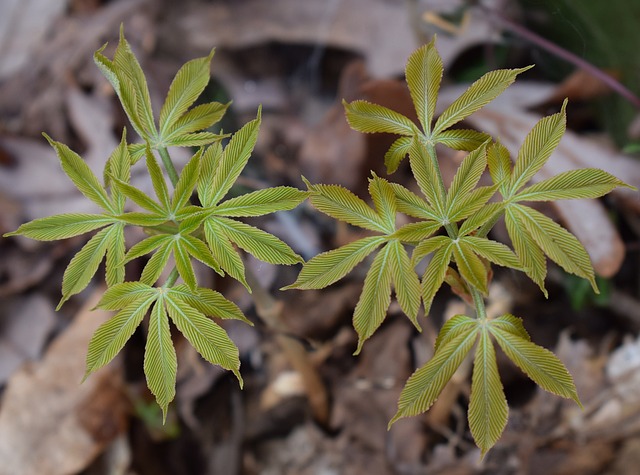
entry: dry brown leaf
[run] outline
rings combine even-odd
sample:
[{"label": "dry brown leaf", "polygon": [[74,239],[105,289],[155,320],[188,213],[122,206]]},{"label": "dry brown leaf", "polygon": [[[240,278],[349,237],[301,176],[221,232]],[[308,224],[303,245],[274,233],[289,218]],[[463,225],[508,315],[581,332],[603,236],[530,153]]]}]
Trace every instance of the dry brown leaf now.
[{"label": "dry brown leaf", "polygon": [[85,369],[84,362],[88,343],[95,329],[112,315],[108,311],[89,311],[97,302],[104,289],[99,289],[80,311],[71,325],[51,345],[42,361],[35,363],[13,375],[8,384],[0,411],[0,475],[57,475],[77,473],[82,470],[117,436],[124,431],[127,405],[123,391],[119,360],[94,374],[80,385]]}]

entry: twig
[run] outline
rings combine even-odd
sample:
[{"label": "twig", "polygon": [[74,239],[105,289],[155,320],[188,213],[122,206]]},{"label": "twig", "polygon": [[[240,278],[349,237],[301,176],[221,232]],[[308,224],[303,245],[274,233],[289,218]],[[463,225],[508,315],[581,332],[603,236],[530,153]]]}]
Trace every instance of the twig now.
[{"label": "twig", "polygon": [[640,109],[640,98],[620,82],[600,69],[579,56],[548,40],[533,32],[521,25],[506,17],[501,13],[482,5],[478,4],[478,8],[482,11],[492,20],[500,24],[503,28],[536,45],[554,55],[582,69],[601,81],[628,101],[637,108]]}]

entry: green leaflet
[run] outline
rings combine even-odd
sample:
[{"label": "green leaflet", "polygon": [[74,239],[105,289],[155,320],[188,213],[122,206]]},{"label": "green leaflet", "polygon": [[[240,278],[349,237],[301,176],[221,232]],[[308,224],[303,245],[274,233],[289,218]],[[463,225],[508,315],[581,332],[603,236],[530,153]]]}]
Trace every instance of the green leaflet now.
[{"label": "green leaflet", "polygon": [[505,314],[495,319],[491,320],[490,324],[493,328],[497,328],[505,332],[510,333],[520,338],[530,341],[530,337],[523,324],[521,319],[510,314]]},{"label": "green leaflet", "polygon": [[482,174],[486,167],[487,162],[486,155],[486,148],[484,145],[469,153],[464,159],[455,175],[446,197],[446,208],[450,214],[455,210],[457,202],[470,193],[476,186]]},{"label": "green leaflet", "polygon": [[92,337],[89,344],[86,365],[85,379],[93,372],[99,369],[111,361],[124,346],[140,323],[149,308],[157,298],[156,292],[152,295],[135,300],[126,306],[113,317],[99,327]]},{"label": "green leaflet", "polygon": [[112,214],[117,214],[105,190],[91,170],[81,157],[64,144],[54,141],[47,135],[43,134],[53,148],[55,149],[64,171],[81,193],[106,211]]},{"label": "green leaflet", "polygon": [[205,207],[210,205],[212,201],[214,191],[210,185],[213,181],[220,164],[223,154],[223,149],[221,143],[217,142],[207,147],[203,153],[201,158],[200,175],[197,185],[197,191],[200,201]]},{"label": "green leaflet", "polygon": [[221,217],[211,218],[217,224],[224,235],[231,241],[250,254],[263,261],[273,264],[280,264],[291,265],[305,261],[286,244],[276,237],[255,227],[230,219]]},{"label": "green leaflet", "polygon": [[541,249],[533,238],[522,225],[512,207],[513,206],[507,206],[505,216],[505,222],[508,233],[512,241],[515,250],[522,264],[524,270],[531,280],[537,284],[546,297],[548,296],[544,283],[547,271],[546,263],[546,259]]},{"label": "green leaflet", "polygon": [[505,331],[496,326],[490,325],[489,329],[502,349],[509,358],[538,385],[547,391],[560,396],[574,400],[578,405],[582,406],[578,397],[574,383],[568,371],[556,356],[549,351],[513,333]]},{"label": "green leaflet", "polygon": [[168,211],[171,207],[171,203],[169,191],[162,171],[150,148],[147,146],[145,150],[146,160],[146,164],[152,183],[153,188],[161,206],[160,208]]},{"label": "green leaflet", "polygon": [[442,132],[435,137],[434,136],[434,141],[456,150],[461,150],[470,152],[475,150],[486,142],[492,138],[489,135],[485,133],[478,132],[474,130],[464,129],[450,129]]},{"label": "green leaflet", "polygon": [[395,294],[399,304],[403,311],[408,317],[417,329],[421,332],[421,328],[417,320],[417,316],[421,301],[421,286],[418,276],[413,269],[410,259],[406,250],[399,240],[394,239],[388,243],[389,253],[388,257]]},{"label": "green leaflet", "polygon": [[348,103],[343,100],[347,120],[350,126],[355,130],[366,133],[384,132],[407,136],[412,136],[417,133],[417,129],[414,123],[405,116],[385,107],[362,100],[358,100]]},{"label": "green leaflet", "polygon": [[519,260],[512,250],[505,245],[501,243],[484,238],[480,238],[475,236],[466,236],[459,239],[475,253],[494,263],[505,267],[509,267],[517,269],[521,269],[521,265]]},{"label": "green leaflet", "polygon": [[169,404],[175,397],[175,390],[177,370],[177,359],[171,336],[167,314],[164,305],[162,294],[161,293],[151,312],[144,358],[144,371],[149,389],[154,395],[163,412],[163,421],[166,420],[167,409]]},{"label": "green leaflet", "polygon": [[155,296],[157,291],[153,288],[140,282],[125,282],[113,286],[107,289],[96,306],[98,308],[108,310],[116,310],[124,308],[138,301],[144,300]]},{"label": "green leaflet", "polygon": [[[125,183],[129,183],[130,179],[131,159],[126,141],[126,127],[122,134],[121,142],[112,153],[105,165],[104,172],[104,181],[106,187],[110,185],[111,176]],[[111,199],[115,212],[119,214],[123,213],[126,199],[118,190],[112,187],[111,190]]]},{"label": "green leaflet", "polygon": [[463,315],[455,315],[444,323],[437,337],[434,348],[435,352],[437,353],[441,347],[460,335],[478,327],[478,321],[467,316]]},{"label": "green leaflet", "polygon": [[170,317],[180,331],[194,347],[207,361],[232,371],[236,376],[241,386],[243,382],[239,371],[240,363],[238,349],[223,329],[194,308],[184,304],[185,302],[168,292],[165,297],[166,307]]},{"label": "green leaflet", "polygon": [[416,180],[422,192],[425,196],[430,204],[440,216],[445,216],[445,197],[437,182],[438,173],[432,160],[424,146],[414,137],[409,153],[411,169]]},{"label": "green leaflet", "polygon": [[175,126],[178,121],[187,111],[204,90],[210,79],[210,66],[214,53],[213,49],[207,57],[192,60],[183,65],[178,72],[173,80],[164,103],[160,112],[160,134],[161,140],[175,130]]},{"label": "green leaflet", "polygon": [[210,289],[200,287],[194,290],[189,289],[187,285],[179,285],[168,290],[169,295],[173,298],[183,301],[189,306],[206,315],[224,319],[231,319],[240,320],[250,325],[254,325],[251,321],[247,319],[237,305],[223,297],[220,293]]},{"label": "green leaflet", "polygon": [[223,234],[222,229],[214,220],[206,220],[204,227],[205,237],[208,245],[215,260],[219,263],[221,270],[225,272],[243,284],[247,290],[251,293],[251,289],[246,281],[244,265],[240,256],[227,237]]},{"label": "green leaflet", "polygon": [[445,344],[441,346],[430,361],[412,374],[402,391],[398,403],[398,410],[395,416],[390,420],[389,427],[400,418],[416,415],[427,411],[435,401],[445,386],[470,350],[477,338],[477,328],[470,327]]},{"label": "green leaflet", "polygon": [[435,35],[433,40],[429,43],[416,50],[408,59],[405,73],[406,79],[418,118],[426,134],[430,133],[433,118],[438,94],[443,73],[443,66],[442,61],[435,47]]},{"label": "green leaflet", "polygon": [[454,240],[453,252],[457,267],[461,275],[466,281],[485,295],[488,293],[487,282],[487,270],[483,263],[473,251],[472,247],[465,241],[459,239],[456,243]]},{"label": "green leaflet", "polygon": [[409,152],[412,141],[411,137],[404,136],[396,139],[384,156],[384,161],[388,174],[393,174],[398,168],[401,162]]},{"label": "green leaflet", "polygon": [[251,217],[260,216],[277,211],[293,209],[306,199],[309,193],[301,191],[295,188],[286,186],[279,186],[256,191],[230,199],[213,208],[211,213],[218,216],[237,217]]},{"label": "green leaflet", "polygon": [[62,297],[57,307],[57,311],[73,295],[79,293],[86,288],[90,281],[97,271],[99,265],[105,255],[109,246],[113,243],[117,244],[117,234],[122,232],[120,227],[111,226],[100,231],[90,239],[87,243],[73,258],[66,269],[63,277],[62,290]]},{"label": "green leaflet", "polygon": [[398,211],[399,211],[413,217],[427,220],[442,221],[442,216],[438,213],[423,199],[401,185],[393,183],[390,183],[396,197]]},{"label": "green leaflet", "polygon": [[114,189],[117,189],[120,193],[128,198],[142,208],[150,212],[157,217],[165,220],[169,220],[169,211],[165,209],[140,190],[128,184],[124,183],[117,179],[113,179]]},{"label": "green leaflet", "polygon": [[126,250],[125,248],[124,225],[119,223],[111,226],[111,239],[106,251],[106,282],[108,287],[124,282],[125,276],[124,259]]},{"label": "green leaflet", "polygon": [[385,241],[384,237],[374,236],[361,239],[336,249],[322,253],[314,257],[304,265],[296,281],[281,290],[296,289],[321,289],[330,285],[343,277],[370,254]]},{"label": "green leaflet", "polygon": [[479,211],[495,193],[497,189],[497,185],[489,186],[480,187],[472,191],[453,203],[448,214],[448,222],[457,222],[465,219],[473,215]]},{"label": "green leaflet", "polygon": [[464,236],[469,234],[488,222],[492,222],[494,218],[502,214],[505,206],[505,202],[499,202],[495,203],[489,203],[479,208],[462,223],[459,231],[459,235]]},{"label": "green leaflet", "polygon": [[510,231],[521,233],[524,228],[546,255],[568,272],[586,279],[590,282],[594,292],[598,293],[594,272],[588,254],[577,238],[545,215],[531,208],[514,204],[509,206],[509,215],[516,225]]},{"label": "green leaflet", "polygon": [[63,214],[37,219],[22,225],[15,231],[5,234],[4,237],[23,235],[29,238],[44,241],[50,241],[68,238],[86,233],[113,223],[114,219],[110,216],[104,215],[73,213],[68,214]]},{"label": "green leaflet", "polygon": [[487,328],[483,327],[479,332],[480,336],[476,350],[473,369],[471,390],[468,413],[469,426],[474,440],[484,456],[489,449],[494,446],[506,426],[508,417],[508,405],[504,393],[497,366],[495,350],[491,341]]},{"label": "green leaflet", "polygon": [[504,196],[508,196],[508,188],[511,177],[512,170],[510,154],[506,147],[499,142],[496,142],[488,147],[487,152],[487,158],[488,166],[492,180],[497,185],[499,185],[501,194]]},{"label": "green leaflet", "polygon": [[384,233],[388,232],[387,226],[381,217],[360,198],[342,186],[336,185],[312,185],[305,181],[310,191],[309,199],[312,205],[320,211],[334,218],[362,228]]},{"label": "green leaflet", "polygon": [[494,99],[506,89],[515,79],[517,75],[529,69],[532,66],[524,68],[509,70],[498,70],[487,73],[475,82],[440,115],[433,129],[433,135],[437,136],[444,130],[449,128],[475,112]]},{"label": "green leaflet", "polygon": [[212,180],[209,184],[210,190],[203,198],[207,201],[201,201],[204,207],[210,207],[216,205],[225,196],[244,168],[252,152],[256,142],[259,128],[261,121],[261,110],[259,109],[257,118],[247,123],[237,132],[232,137],[229,143],[225,148],[223,152]]},{"label": "green leaflet", "polygon": [[519,152],[511,177],[509,195],[512,196],[534,176],[545,164],[559,143],[566,129],[566,114],[565,112],[567,101],[565,100],[562,107],[561,112],[541,119],[528,134]]},{"label": "green leaflet", "polygon": [[173,141],[178,138],[188,136],[195,132],[208,128],[220,121],[226,112],[230,104],[222,104],[215,101],[210,103],[202,104],[194,107],[177,119],[174,124],[165,131],[163,135],[165,142],[173,144]]},{"label": "green leaflet", "polygon": [[430,237],[443,226],[440,222],[432,221],[422,221],[420,222],[410,223],[399,228],[392,236],[404,242],[413,243],[418,243]]},{"label": "green leaflet", "polygon": [[437,236],[433,237],[430,237],[421,241],[416,247],[413,252],[412,257],[412,264],[415,266],[421,259],[425,257],[429,254],[443,247],[443,246],[452,244],[451,238],[447,236]]},{"label": "green leaflet", "polygon": [[146,284],[151,285],[157,282],[167,264],[173,249],[171,240],[165,240],[157,249],[153,256],[150,258],[144,268],[140,278],[140,281]]},{"label": "green leaflet", "polygon": [[625,187],[629,188],[629,186],[612,175],[599,169],[589,168],[585,169],[573,170],[561,173],[551,178],[544,180],[526,188],[513,197],[513,201],[552,201],[566,199],[596,198],[604,195],[618,187]]},{"label": "green leaflet", "polygon": [[453,242],[450,241],[448,244],[442,246],[434,253],[430,262],[423,276],[422,283],[422,294],[425,311],[425,315],[428,315],[435,295],[443,283],[451,257],[453,250]]},{"label": "green leaflet", "polygon": [[391,251],[391,246],[387,245],[380,250],[376,256],[366,276],[363,289],[353,315],[353,325],[359,337],[358,341],[358,345],[354,355],[359,354],[365,341],[370,337],[381,324],[384,319],[391,300],[391,294],[392,274],[389,255]]},{"label": "green leaflet", "polygon": [[174,215],[187,204],[196,185],[198,178],[201,154],[203,153],[201,148],[189,161],[184,167],[180,174],[179,179],[175,187],[171,203],[171,213]]},{"label": "green leaflet", "polygon": [[369,180],[369,185],[368,189],[378,215],[384,224],[384,227],[387,233],[393,233],[395,230],[395,223],[396,219],[397,205],[394,192],[388,181],[378,177],[374,174],[373,178]]}]

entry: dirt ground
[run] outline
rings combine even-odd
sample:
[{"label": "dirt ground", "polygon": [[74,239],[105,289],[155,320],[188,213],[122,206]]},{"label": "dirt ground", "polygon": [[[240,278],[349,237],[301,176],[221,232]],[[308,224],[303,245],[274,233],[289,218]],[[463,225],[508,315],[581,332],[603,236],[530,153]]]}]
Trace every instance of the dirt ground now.
[{"label": "dirt ground", "polygon": [[[538,389],[500,353],[499,366],[510,408],[509,424],[498,443],[483,460],[470,435],[466,417],[472,360],[465,361],[433,407],[422,416],[402,420],[386,431],[407,376],[431,357],[438,329],[448,317],[465,311],[465,304],[446,288],[439,293],[428,318],[422,314],[423,333],[417,333],[394,302],[385,323],[357,357],[352,355],[357,339],[350,320],[363,283],[363,268],[323,291],[278,291],[295,280],[299,267],[274,266],[247,257],[246,263],[265,292],[250,296],[238,282],[217,277],[208,268],[197,268],[199,279],[235,301],[256,326],[226,320],[224,326],[240,349],[245,387],[241,391],[234,376],[205,362],[185,340],[174,334],[179,363],[177,393],[165,424],[142,375],[145,329],[139,329],[114,362],[82,383],[88,340],[111,313],[92,309],[104,290],[102,275],[55,313],[65,266],[87,237],[47,243],[20,238],[0,239],[0,475],[128,475],[293,475],[638,474],[640,450],[640,194],[622,190],[599,200],[567,201],[539,208],[575,233],[590,253],[603,293],[599,296],[551,264],[548,278],[549,300],[521,274],[498,269],[493,280],[488,312],[521,315],[533,341],[555,351],[573,375],[584,409]],[[448,13],[459,2],[380,0],[184,0],[9,0],[0,5],[0,234],[12,231],[25,221],[53,214],[90,210],[63,172],[42,131],[79,152],[96,174],[117,143],[126,119],[110,86],[93,63],[92,54],[106,42],[115,47],[121,22],[148,78],[153,105],[160,104],[176,71],[184,62],[216,48],[207,100],[234,101],[221,127],[234,132],[263,106],[263,121],[255,153],[239,183],[251,188],[282,185],[304,188],[301,175],[316,183],[340,183],[359,193],[365,192],[370,169],[385,177],[383,157],[393,137],[366,136],[348,128],[340,101],[366,99],[410,115],[413,111],[403,77],[407,56],[435,33],[446,70],[439,111],[459,95],[478,57],[491,67],[518,67],[538,61],[535,48],[501,24],[489,11],[469,6],[455,22]],[[599,167],[640,188],[640,160],[623,151],[597,122],[591,104],[616,96],[607,86],[577,68],[563,80],[552,81],[543,69],[528,73],[497,100],[465,121],[465,126],[498,135],[514,157],[528,130],[544,115],[558,111],[564,97],[569,97],[568,131],[542,175],[580,167]],[[358,230],[339,226],[307,205],[271,216],[257,223],[290,244],[305,259],[361,237]],[[439,156],[445,180],[450,180],[464,153],[442,149]],[[514,2],[483,2],[516,23],[527,13]],[[141,169],[131,178],[138,187],[152,187]],[[409,186],[409,170],[401,168],[392,179]],[[506,229],[498,224],[492,237],[508,243]],[[142,268],[128,265],[127,276],[135,280]],[[511,46],[505,60],[494,54],[503,45]],[[277,327],[264,321],[265,312],[278,321]],[[133,242],[140,238],[134,231],[126,237]],[[634,140],[633,122],[627,133]]]}]

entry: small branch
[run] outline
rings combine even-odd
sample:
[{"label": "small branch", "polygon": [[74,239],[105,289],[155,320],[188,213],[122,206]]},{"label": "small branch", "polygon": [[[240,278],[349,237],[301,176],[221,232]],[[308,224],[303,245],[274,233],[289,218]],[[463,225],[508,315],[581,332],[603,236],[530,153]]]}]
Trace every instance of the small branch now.
[{"label": "small branch", "polygon": [[637,108],[640,109],[640,98],[620,82],[589,62],[573,53],[533,32],[496,11],[479,4],[478,8],[484,12],[491,19],[500,24],[503,28],[528,41],[536,45],[552,54],[582,69],[601,81],[628,101]]},{"label": "small branch", "polygon": [[159,147],[158,150],[165,168],[169,176],[171,183],[175,187],[178,181],[179,177],[176,169],[169,155],[168,150],[164,147]]},{"label": "small branch", "polygon": [[482,296],[479,291],[469,284],[468,285],[471,292],[474,302],[476,313],[478,320],[483,321],[487,319],[486,310],[484,300]]}]

